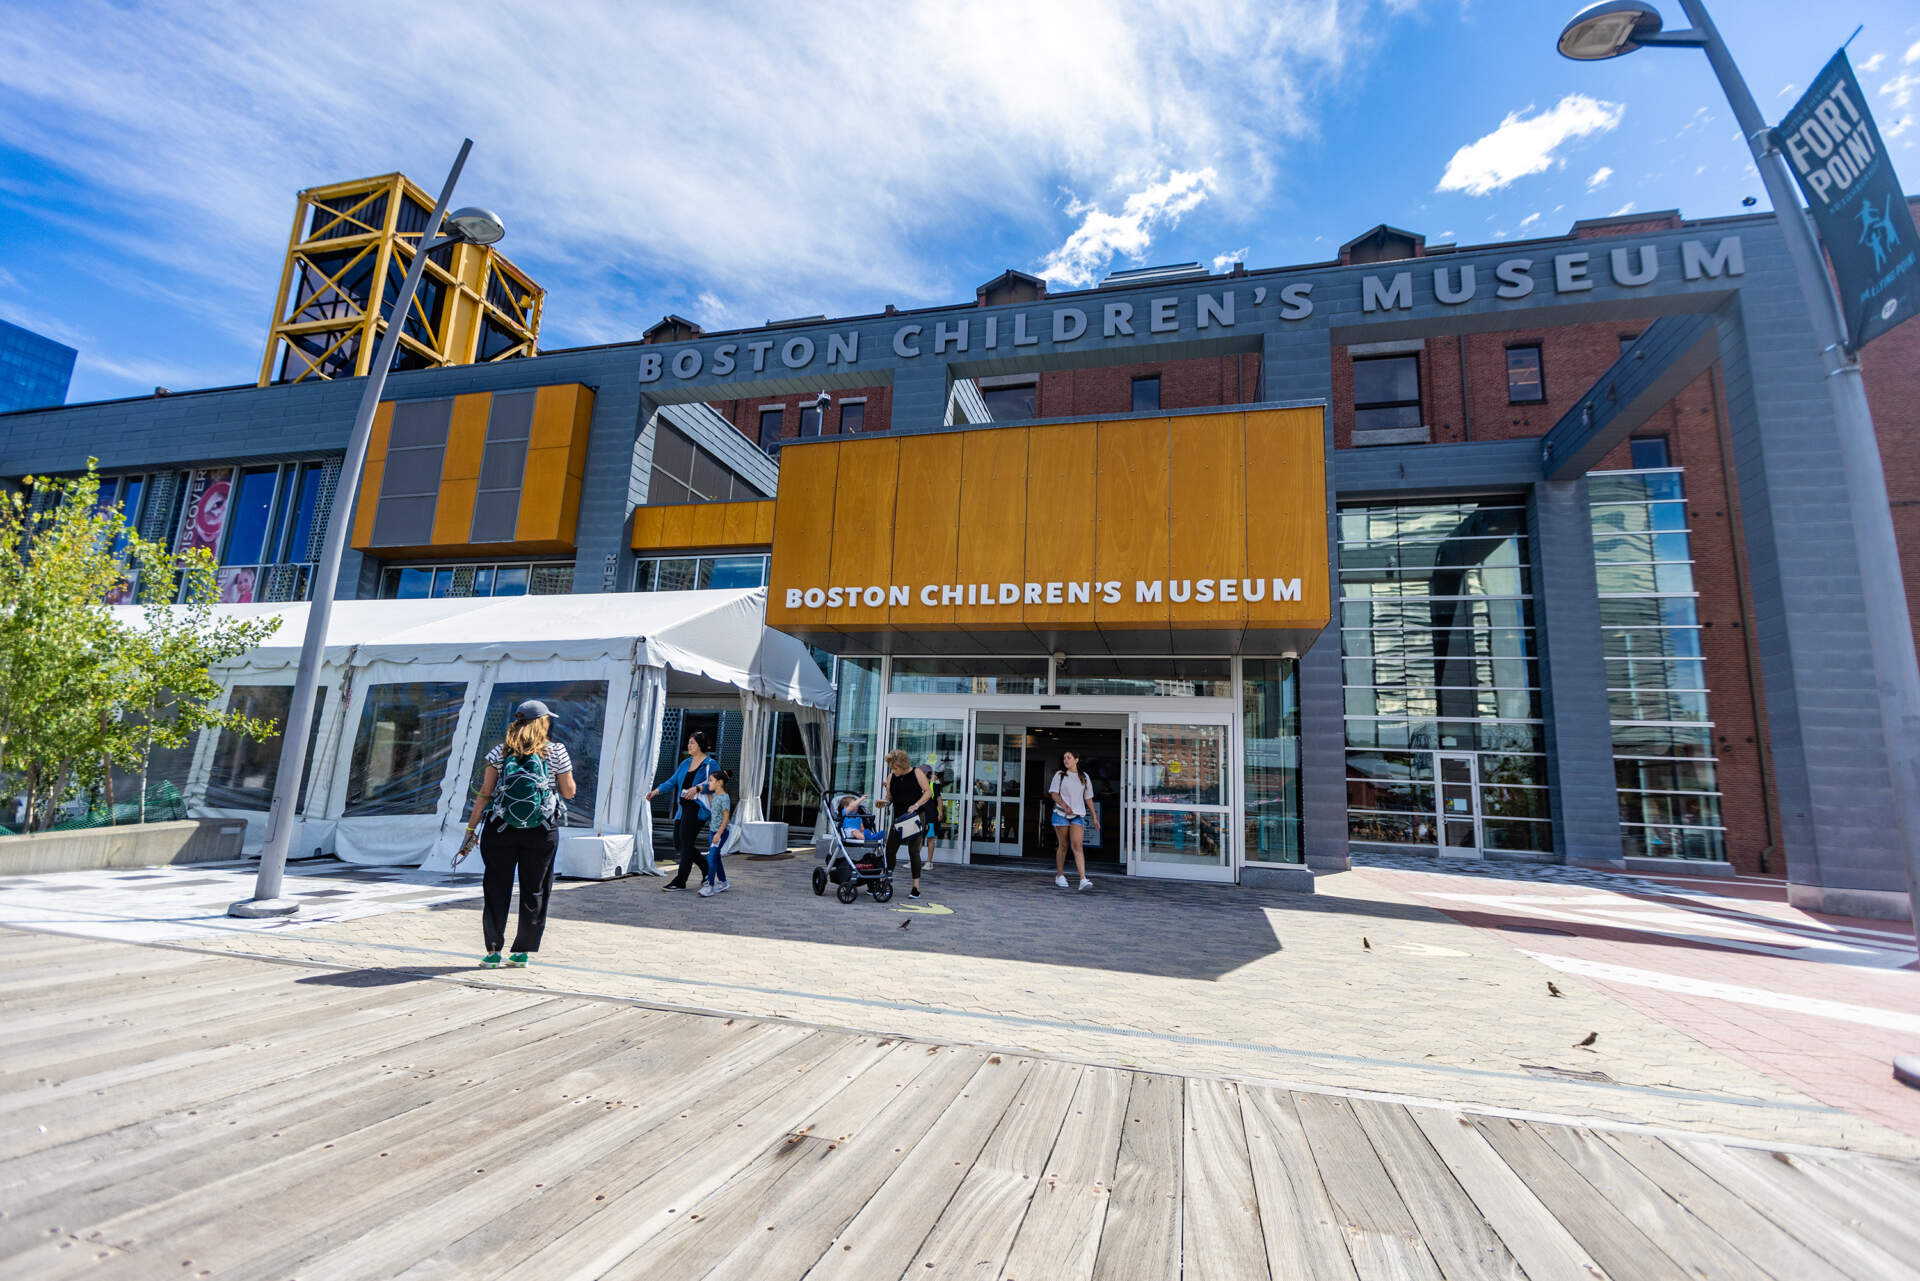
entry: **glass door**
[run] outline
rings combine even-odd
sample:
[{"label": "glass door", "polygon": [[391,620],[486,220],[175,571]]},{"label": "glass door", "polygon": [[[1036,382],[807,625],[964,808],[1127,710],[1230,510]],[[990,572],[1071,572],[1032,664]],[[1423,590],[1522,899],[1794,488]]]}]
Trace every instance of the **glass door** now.
[{"label": "glass door", "polygon": [[975,725],[972,749],[973,767],[968,809],[972,855],[1016,858],[1021,855],[1022,812],[1027,739],[1024,726],[980,722]]},{"label": "glass door", "polygon": [[970,760],[970,714],[964,709],[922,709],[890,715],[882,760],[877,766],[873,796],[876,802],[885,797],[888,773],[884,764],[885,750],[905,749],[915,766],[927,771],[935,792],[934,820],[926,849],[933,862],[962,862],[966,861],[967,767]]},{"label": "glass door", "polygon": [[1460,857],[1480,857],[1481,845],[1477,798],[1476,757],[1471,754],[1437,753],[1440,854]]},{"label": "glass door", "polygon": [[1123,826],[1130,875],[1230,882],[1234,877],[1232,803],[1231,723],[1227,717],[1187,716],[1178,721],[1150,721],[1137,712],[1131,719],[1124,764]]}]

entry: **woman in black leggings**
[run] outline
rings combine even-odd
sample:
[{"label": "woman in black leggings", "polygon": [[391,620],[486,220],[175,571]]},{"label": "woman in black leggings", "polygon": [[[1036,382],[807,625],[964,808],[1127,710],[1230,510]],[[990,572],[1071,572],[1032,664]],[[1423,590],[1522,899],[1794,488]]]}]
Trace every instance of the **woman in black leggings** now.
[{"label": "woman in black leggings", "polygon": [[704,731],[696,731],[687,738],[687,755],[670,777],[647,794],[650,802],[662,792],[671,791],[676,795],[674,841],[679,865],[674,879],[664,886],[662,890],[685,890],[691,870],[698,865],[705,873],[705,859],[699,845],[699,834],[707,819],[707,804],[702,796],[707,780],[716,767],[710,755],[710,742]]},{"label": "woman in black leggings", "polygon": [[[932,790],[926,772],[913,766],[907,751],[895,749],[885,757],[889,773],[885,798],[879,804],[889,808],[889,827],[885,848],[886,863],[890,870],[894,865],[900,845],[906,843],[910,856],[912,880],[910,896],[917,899],[921,896],[922,849],[931,815]],[[911,819],[918,820],[919,830],[911,836],[902,836],[899,825]]]}]

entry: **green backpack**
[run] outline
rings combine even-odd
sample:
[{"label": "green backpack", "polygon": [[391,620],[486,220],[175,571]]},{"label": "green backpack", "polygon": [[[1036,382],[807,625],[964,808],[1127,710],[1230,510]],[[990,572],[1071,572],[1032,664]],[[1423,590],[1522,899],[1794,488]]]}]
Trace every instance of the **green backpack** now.
[{"label": "green backpack", "polygon": [[506,827],[523,830],[554,826],[561,800],[554,786],[544,753],[523,756],[508,751],[504,753],[499,779],[490,810]]}]

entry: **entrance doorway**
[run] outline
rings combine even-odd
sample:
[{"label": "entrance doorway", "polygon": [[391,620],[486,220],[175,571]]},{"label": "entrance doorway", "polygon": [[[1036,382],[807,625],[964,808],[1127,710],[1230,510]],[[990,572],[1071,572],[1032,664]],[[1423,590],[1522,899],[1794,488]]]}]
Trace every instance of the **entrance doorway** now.
[{"label": "entrance doorway", "polygon": [[1051,823],[1050,786],[1067,750],[1075,752],[1093,788],[1100,826],[1087,828],[1084,850],[1089,868],[1124,871],[1125,857],[1120,836],[1120,798],[1125,717],[1091,715],[1054,719],[1054,723],[1032,723],[1037,717],[990,721],[983,717],[976,723],[971,811],[971,861],[988,864],[1053,867],[1057,839]]},{"label": "entrance doorway", "polygon": [[1476,761],[1472,753],[1436,753],[1439,847],[1441,855],[1477,858],[1481,856],[1481,840]]}]

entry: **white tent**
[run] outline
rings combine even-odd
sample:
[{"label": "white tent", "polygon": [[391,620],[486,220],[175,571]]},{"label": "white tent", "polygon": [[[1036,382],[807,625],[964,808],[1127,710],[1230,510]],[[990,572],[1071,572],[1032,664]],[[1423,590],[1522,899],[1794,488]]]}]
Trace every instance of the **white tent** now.
[{"label": "white tent", "polygon": [[[342,601],[332,611],[294,855],[330,853],[357,863],[445,865],[459,844],[480,758],[496,740],[512,704],[537,697],[556,709],[556,737],[573,752],[581,793],[572,804],[568,836],[634,835],[636,869],[651,862],[651,822],[645,795],[656,772],[667,695],[732,693],[741,699],[749,743],[765,741],[771,713],[790,709],[807,725],[823,726],[835,692],[802,643],[764,626],[766,591],[750,590],[393,601]],[[202,734],[185,789],[191,813],[247,819],[249,849],[264,839],[267,802],[280,744]],[[277,616],[278,626],[261,646],[217,669],[232,706],[283,721],[309,608],[300,604],[219,606],[230,617]],[[756,819],[764,762],[752,750],[741,754],[741,819]],[[819,728],[805,735],[810,745],[825,739]]]}]

